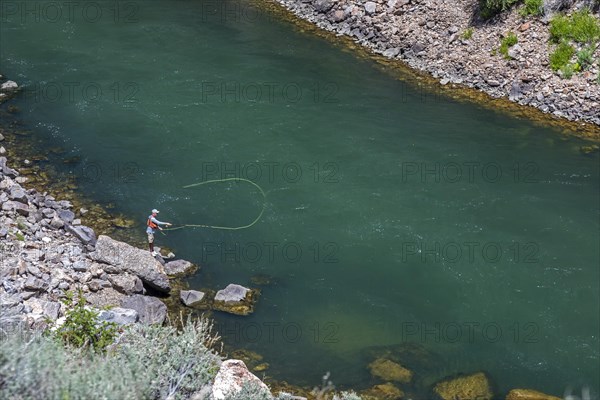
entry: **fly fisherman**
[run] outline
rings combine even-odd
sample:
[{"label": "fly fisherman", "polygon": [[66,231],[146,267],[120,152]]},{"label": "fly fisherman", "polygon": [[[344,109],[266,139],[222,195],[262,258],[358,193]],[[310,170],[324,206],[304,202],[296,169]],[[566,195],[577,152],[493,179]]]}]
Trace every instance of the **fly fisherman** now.
[{"label": "fly fisherman", "polygon": [[148,238],[149,248],[153,256],[159,255],[154,251],[154,234],[156,229],[162,230],[161,225],[171,226],[173,224],[166,222],[157,221],[156,217],[159,212],[157,209],[153,209],[152,214],[148,217],[147,224],[147,230],[146,230]]}]

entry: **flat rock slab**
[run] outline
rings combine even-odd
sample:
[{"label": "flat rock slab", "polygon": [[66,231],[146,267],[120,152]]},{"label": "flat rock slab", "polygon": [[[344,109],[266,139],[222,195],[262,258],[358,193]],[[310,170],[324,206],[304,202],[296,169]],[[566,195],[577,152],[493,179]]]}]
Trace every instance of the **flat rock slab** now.
[{"label": "flat rock slab", "polygon": [[204,292],[193,290],[182,290],[180,293],[180,298],[184,305],[188,306],[192,306],[197,305],[202,302],[202,300],[206,297]]},{"label": "flat rock slab", "polygon": [[136,248],[126,243],[120,242],[101,234],[96,243],[95,250],[90,256],[97,261],[112,265],[112,269],[106,268],[106,272],[128,272],[137,276],[146,284],[150,287],[161,292],[168,293],[171,289],[167,275],[163,271],[162,265],[153,257],[149,251]]},{"label": "flat rock slab", "polygon": [[194,264],[188,261],[184,260],[176,260],[174,261],[170,261],[165,264],[164,269],[167,275],[172,276],[177,276],[189,274],[193,273],[197,268]]},{"label": "flat rock slab", "polygon": [[134,295],[126,297],[121,304],[122,308],[132,309],[138,312],[140,322],[146,324],[161,324],[165,321],[167,313],[167,308],[165,304],[157,298],[143,295]]},{"label": "flat rock slab", "polygon": [[139,319],[139,315],[136,310],[116,307],[109,310],[103,310],[99,312],[98,318],[100,321],[113,322],[120,325],[126,325],[136,323]]},{"label": "flat rock slab", "polygon": [[222,311],[238,315],[248,315],[254,311],[254,305],[260,291],[250,289],[236,284],[229,284],[226,288],[217,292],[214,299],[213,307],[215,310]]}]

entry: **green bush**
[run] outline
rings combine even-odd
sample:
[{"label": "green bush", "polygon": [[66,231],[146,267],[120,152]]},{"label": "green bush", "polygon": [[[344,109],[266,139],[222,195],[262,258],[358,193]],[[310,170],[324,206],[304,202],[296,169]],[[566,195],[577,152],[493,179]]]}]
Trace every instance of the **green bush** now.
[{"label": "green bush", "polygon": [[504,37],[501,41],[500,50],[499,50],[502,55],[507,59],[510,59],[508,52],[509,48],[513,46],[518,43],[518,39],[516,35],[512,32],[509,32],[506,37]]},{"label": "green bush", "polygon": [[600,39],[600,22],[587,10],[582,10],[574,13],[571,17],[562,15],[558,15],[553,18],[550,23],[550,28],[551,40],[556,43],[566,40],[573,40],[579,43],[586,43],[590,44],[594,43]]},{"label": "green bush", "polygon": [[573,14],[572,19],[572,39],[580,43],[587,43],[589,44],[594,43],[600,39],[600,22],[587,10],[582,10]]},{"label": "green bush", "polygon": [[570,79],[573,75],[576,69],[576,67],[575,66],[571,64],[566,64],[568,65],[564,65],[560,70],[562,78],[566,79]]},{"label": "green bush", "polygon": [[65,314],[65,323],[54,330],[53,335],[68,345],[72,345],[79,348],[88,346],[97,351],[102,351],[109,345],[113,343],[117,335],[117,325],[113,323],[109,323],[105,321],[99,322],[97,318],[99,313],[85,307],[87,301],[80,290],[76,302],[72,292],[68,292],[63,302],[68,309]]},{"label": "green bush", "polygon": [[584,48],[577,53],[577,62],[583,71],[587,69],[593,64],[594,60],[593,55],[595,49],[589,46]]},{"label": "green bush", "polygon": [[565,42],[561,42],[550,56],[550,65],[553,71],[558,71],[563,67],[568,64],[576,50],[569,44]]},{"label": "green bush", "polygon": [[532,16],[538,16],[543,14],[543,0],[525,0],[523,8],[519,11],[522,16],[534,15]]},{"label": "green bush", "polygon": [[480,9],[480,13],[481,17],[485,19],[489,19],[493,17],[501,12],[506,10],[519,1],[520,0],[479,0]]},{"label": "green bush", "polygon": [[28,331],[7,335],[0,343],[0,399],[26,400],[49,399],[71,400],[78,399],[117,399],[122,400],[187,399],[193,393],[201,392],[208,393],[207,389],[217,372],[220,358],[210,348],[218,338],[210,334],[211,326],[206,320],[202,319],[194,322],[190,321],[179,331],[172,327],[136,325],[127,328],[121,337],[103,353],[91,351],[87,348],[79,348],[64,345],[50,336]]},{"label": "green bush", "polygon": [[468,40],[472,38],[473,34],[474,31],[472,27],[469,27],[462,33],[461,38],[465,40]]},{"label": "green bush", "polygon": [[550,26],[549,31],[551,40],[556,43],[559,43],[564,40],[568,39],[571,35],[571,22],[569,18],[563,15],[556,15],[550,22]]}]

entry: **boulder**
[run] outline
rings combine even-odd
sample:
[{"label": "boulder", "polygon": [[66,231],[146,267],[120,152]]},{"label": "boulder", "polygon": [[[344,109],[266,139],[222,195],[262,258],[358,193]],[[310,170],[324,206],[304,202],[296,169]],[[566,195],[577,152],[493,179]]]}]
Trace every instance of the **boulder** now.
[{"label": "boulder", "polygon": [[18,84],[15,82],[11,80],[9,80],[5,82],[0,86],[0,89],[5,90],[3,91],[15,90],[18,88]]},{"label": "boulder", "polygon": [[[142,250],[125,243],[117,241],[105,235],[101,235],[96,242],[95,251],[89,255],[96,261],[106,263],[111,265],[121,272],[128,272],[137,276],[146,284],[150,287],[161,292],[168,293],[171,289],[167,275],[163,271],[162,265],[146,250]],[[110,272],[109,268],[105,268],[107,272]]]},{"label": "boulder", "polygon": [[15,178],[19,175],[17,171],[7,166],[7,158],[3,156],[1,157],[0,158],[0,173],[11,178]]},{"label": "boulder", "polygon": [[180,293],[180,298],[183,303],[187,306],[192,306],[196,304],[201,302],[205,297],[205,293],[200,291],[192,290],[182,290]]},{"label": "boulder", "polygon": [[66,225],[66,230],[73,235],[79,239],[82,243],[86,245],[90,245],[94,246],[97,240],[94,232],[92,228],[82,225],[74,226],[70,225]]},{"label": "boulder", "polygon": [[188,261],[182,260],[176,260],[168,262],[164,265],[164,269],[167,275],[171,276],[182,275],[194,272],[196,268],[194,264]]},{"label": "boulder", "polygon": [[57,213],[58,218],[60,218],[63,222],[67,224],[71,224],[73,221],[75,217],[75,215],[72,211],[68,210],[59,210]]},{"label": "boulder", "polygon": [[384,384],[376,385],[371,388],[361,392],[360,395],[363,400],[396,400],[404,398],[404,392],[393,384],[388,382]]},{"label": "boulder", "polygon": [[534,390],[526,389],[512,389],[506,397],[506,400],[561,400],[561,398],[554,396],[545,394]]},{"label": "boulder", "polygon": [[125,298],[121,303],[121,307],[134,310],[138,313],[140,322],[146,324],[161,324],[165,321],[167,313],[167,308],[165,304],[157,298],[143,295],[133,295]]},{"label": "boulder", "polygon": [[371,363],[368,367],[372,375],[385,381],[392,382],[409,383],[412,379],[413,375],[412,371],[393,361],[383,358],[379,358]]},{"label": "boulder", "polygon": [[258,293],[256,290],[252,290],[236,284],[229,284],[226,288],[218,291],[215,296],[213,305],[213,309],[239,315],[248,315],[254,311],[254,305]]},{"label": "boulder", "polygon": [[127,295],[138,294],[143,294],[143,285],[141,279],[135,275],[124,273],[126,274],[110,275],[109,274],[108,279],[115,289],[120,292]]},{"label": "boulder", "polygon": [[33,276],[29,276],[25,282],[24,287],[26,289],[32,290],[34,291],[38,291],[43,289],[45,285],[44,281]]},{"label": "boulder", "polygon": [[487,400],[492,400],[493,396],[488,378],[482,371],[474,374],[450,379],[437,383],[434,387],[433,391],[444,400],[470,400],[474,399]]},{"label": "boulder", "polygon": [[100,321],[113,322],[119,325],[125,325],[132,324],[138,322],[139,318],[138,312],[136,310],[116,307],[109,310],[103,310],[99,312],[98,318]]},{"label": "boulder", "polygon": [[11,200],[25,204],[28,204],[28,201],[27,196],[24,190],[19,185],[15,185],[11,187],[10,192],[10,198]]},{"label": "boulder", "polygon": [[376,11],[377,4],[375,2],[369,1],[367,2],[366,2],[364,6],[365,10],[368,14],[374,14]]},{"label": "boulder", "polygon": [[326,13],[333,7],[334,3],[333,1],[329,0],[315,0],[313,4],[315,10],[321,13]]},{"label": "boulder", "polygon": [[243,361],[239,360],[227,360],[222,363],[214,381],[212,389],[212,393],[215,400],[225,400],[233,397],[242,390],[242,387],[254,386],[256,392],[262,392],[264,397],[270,399],[272,398],[269,388],[260,379],[250,372]]}]

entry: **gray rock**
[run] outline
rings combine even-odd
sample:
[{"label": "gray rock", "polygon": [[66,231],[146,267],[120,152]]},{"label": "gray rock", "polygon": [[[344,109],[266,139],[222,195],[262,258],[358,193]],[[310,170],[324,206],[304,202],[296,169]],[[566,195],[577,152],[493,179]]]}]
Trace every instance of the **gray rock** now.
[{"label": "gray rock", "polygon": [[10,194],[10,198],[15,201],[25,204],[28,204],[28,201],[27,196],[25,192],[20,186],[16,185],[15,185],[11,187]]},{"label": "gray rock", "polygon": [[0,157],[0,172],[6,176],[10,177],[11,178],[15,178],[19,175],[17,171],[7,166],[7,161],[6,157],[1,156],[3,157]]},{"label": "gray rock", "polygon": [[366,2],[364,6],[365,10],[368,14],[374,14],[376,11],[377,4],[375,2],[369,1],[367,2]]},{"label": "gray rock", "polygon": [[205,297],[205,293],[200,291],[192,290],[182,290],[180,293],[180,298],[183,303],[187,306],[191,306],[202,301]]},{"label": "gray rock", "polygon": [[19,214],[20,215],[27,217],[29,216],[29,207],[26,205],[22,203],[13,201],[6,201],[6,202],[2,204],[2,210],[7,211],[13,211]]},{"label": "gray rock", "polygon": [[321,13],[326,13],[333,7],[334,3],[333,1],[329,0],[318,0],[314,1],[313,6],[315,10]]},{"label": "gray rock", "polygon": [[500,86],[500,82],[497,80],[492,79],[488,79],[487,81],[488,85],[492,87],[496,87]]},{"label": "gray rock", "polygon": [[391,48],[384,51],[383,54],[385,57],[392,58],[397,56],[400,52],[400,48],[396,48]]},{"label": "gray rock", "polygon": [[60,210],[57,212],[58,218],[59,218],[64,222],[67,224],[71,224],[75,217],[75,215],[72,211],[68,210]]},{"label": "gray rock", "polygon": [[423,44],[418,42],[415,42],[411,47],[411,49],[413,53],[417,54],[425,50],[426,48],[427,47]]},{"label": "gray rock", "polygon": [[1,85],[0,88],[1,89],[5,91],[15,90],[18,89],[18,84],[15,82],[11,80],[8,80]]},{"label": "gray rock", "polygon": [[194,264],[188,261],[184,260],[176,260],[165,263],[164,267],[166,274],[172,276],[185,274],[193,272],[196,268]]},{"label": "gray rock", "polygon": [[72,268],[76,271],[79,272],[83,272],[87,271],[89,267],[89,263],[83,260],[79,260],[72,264]]},{"label": "gray rock", "polygon": [[109,282],[112,284],[113,288],[122,293],[127,295],[138,294],[143,293],[143,285],[141,279],[134,275],[126,274],[121,274],[117,275],[109,275],[108,278]]},{"label": "gray rock", "polygon": [[240,285],[234,284],[229,284],[226,288],[218,291],[215,296],[215,301],[232,302],[236,302],[243,301],[250,290],[250,289],[244,287]]},{"label": "gray rock", "polygon": [[98,316],[98,320],[102,321],[111,322],[115,323],[119,325],[127,325],[132,324],[138,322],[139,318],[138,312],[136,310],[117,307],[107,310],[101,310]]},{"label": "gray rock", "polygon": [[104,284],[102,280],[96,279],[92,279],[87,283],[90,290],[90,291],[95,292],[96,292],[104,288]]},{"label": "gray rock", "polygon": [[[125,243],[114,240],[107,236],[101,235],[98,239],[96,244],[95,251],[89,255],[97,261],[109,264],[115,267],[122,272],[128,272],[137,276],[146,284],[156,290],[163,292],[170,292],[170,284],[167,275],[164,273],[162,265],[153,257],[149,251],[136,248]],[[106,272],[110,272],[108,268],[105,268]]]},{"label": "gray rock", "polygon": [[80,240],[83,244],[95,246],[96,242],[96,236],[92,228],[82,225],[74,226],[70,225],[66,225],[66,230],[72,234]]},{"label": "gray rock", "polygon": [[27,272],[32,275],[39,278],[43,275],[42,274],[41,270],[37,267],[33,265],[29,265],[28,267],[27,265]]},{"label": "gray rock", "polygon": [[214,299],[213,306],[214,310],[222,311],[238,315],[248,315],[254,311],[254,305],[258,291],[249,289],[237,284],[230,284],[224,289],[217,292]]},{"label": "gray rock", "polygon": [[29,276],[25,282],[24,286],[26,290],[27,289],[37,291],[42,290],[45,284],[42,280],[37,278],[33,276]]},{"label": "gray rock", "polygon": [[167,312],[167,308],[165,304],[157,298],[140,295],[133,295],[125,298],[121,303],[121,307],[136,310],[139,316],[139,321],[145,324],[162,324],[166,318]]},{"label": "gray rock", "polygon": [[342,10],[336,10],[332,15],[332,21],[338,23],[346,19],[346,13]]}]

